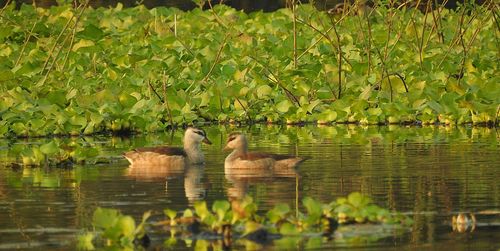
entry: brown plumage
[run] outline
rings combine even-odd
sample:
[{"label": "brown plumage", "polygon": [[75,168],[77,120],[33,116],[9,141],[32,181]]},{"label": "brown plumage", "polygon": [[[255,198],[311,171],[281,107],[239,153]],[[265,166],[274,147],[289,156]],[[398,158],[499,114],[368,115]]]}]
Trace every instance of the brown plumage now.
[{"label": "brown plumage", "polygon": [[256,160],[260,159],[271,158],[278,161],[281,160],[293,158],[296,158],[293,156],[287,155],[275,154],[259,152],[246,152],[246,153],[239,156],[242,160]]},{"label": "brown plumage", "polygon": [[172,168],[183,168],[185,164],[200,164],[204,162],[204,155],[201,149],[201,143],[211,144],[203,130],[197,128],[189,127],[184,134],[184,148],[164,146],[154,147],[148,147],[138,148],[128,152],[124,153],[124,157],[129,161],[132,166],[136,165],[149,166],[155,166],[159,165],[168,166]]},{"label": "brown plumage", "polygon": [[185,150],[179,147],[172,147],[164,146],[160,146],[158,147],[145,147],[137,148],[133,150],[134,152],[139,153],[149,152],[156,153],[162,155],[172,155],[187,156]]},{"label": "brown plumage", "polygon": [[231,133],[228,138],[227,144],[225,148],[234,150],[225,158],[225,168],[226,172],[234,173],[239,169],[250,169],[256,172],[274,174],[295,168],[299,164],[306,160],[306,158],[286,155],[255,152],[248,152],[247,140],[244,134],[238,133]]}]

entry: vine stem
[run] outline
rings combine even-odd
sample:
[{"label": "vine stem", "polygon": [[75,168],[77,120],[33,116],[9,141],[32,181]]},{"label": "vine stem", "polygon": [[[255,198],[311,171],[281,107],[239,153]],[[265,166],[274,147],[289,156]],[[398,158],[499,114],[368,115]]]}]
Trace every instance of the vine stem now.
[{"label": "vine stem", "polygon": [[293,0],[291,1],[292,5],[293,21],[293,57],[294,67],[296,70],[297,66],[297,34],[296,19],[297,21],[296,14],[296,4],[295,0]]},{"label": "vine stem", "polygon": [[333,29],[333,30],[337,40],[337,44],[338,60],[338,80],[339,84],[338,89],[338,99],[342,98],[341,97],[342,89],[342,58],[343,54],[341,44],[340,37],[337,31],[335,21],[334,23],[332,18],[330,19]]},{"label": "vine stem", "polygon": [[46,59],[42,68],[42,71],[40,72],[44,72],[45,71],[48,64],[52,55],[54,52],[55,48],[57,45],[59,40],[62,36],[69,26],[74,17],[73,15],[66,23],[56,39],[53,46],[52,46]]},{"label": "vine stem", "polygon": [[[296,96],[289,90],[284,86],[278,77],[278,76],[268,69],[269,66],[262,63],[256,58],[251,55],[248,55],[248,57],[252,59],[260,65],[267,71],[269,75],[266,75],[267,79],[272,82],[276,84],[285,91],[286,94],[290,101],[296,105],[296,106],[300,107],[300,102]],[[272,78],[269,76],[270,75],[274,78]]]},{"label": "vine stem", "polygon": [[33,33],[33,31],[37,23],[38,23],[36,19],[24,42],[21,50],[19,54],[18,58],[15,63],[14,66],[15,68],[18,65],[21,59],[25,49]]},{"label": "vine stem", "polygon": [[171,112],[167,96],[167,85],[166,87],[168,80],[168,75],[164,74],[166,73],[164,71],[163,74],[164,80],[162,84],[163,90],[163,102],[166,106],[170,122],[170,124],[172,127],[174,126],[173,121],[172,112]]},{"label": "vine stem", "polygon": [[[57,53],[53,59],[51,64],[47,71],[42,80],[38,85],[43,85],[47,79],[55,64],[60,54],[63,49],[65,43],[68,38],[68,36],[66,36],[63,41],[62,44]],[[57,44],[57,42],[62,35],[64,31],[68,28],[70,22],[73,18],[73,15],[68,22],[59,35],[46,60],[42,69],[42,73],[45,70],[49,60],[50,60],[51,56],[53,53]],[[80,5],[81,10],[76,18],[73,28],[75,30],[81,17],[86,9],[86,8],[90,1],[86,1],[86,2]],[[68,48],[69,51],[72,48]]]},{"label": "vine stem", "polygon": [[3,13],[6,8],[9,8],[7,7],[11,4],[12,0],[7,0],[7,1],[4,6],[4,7],[0,9],[0,15],[1,17]]},{"label": "vine stem", "polygon": [[209,71],[204,77],[202,80],[204,83],[211,74],[215,67],[219,61],[222,53],[222,51],[227,43],[227,38],[229,37],[230,33],[228,32],[224,38],[224,39],[217,52],[215,60],[211,66],[210,70]]},{"label": "vine stem", "polygon": [[240,105],[243,109],[247,118],[250,121],[248,122],[252,122],[253,121],[250,116],[248,112],[246,107],[244,106],[238,97],[235,97],[236,100]]},{"label": "vine stem", "polygon": [[495,126],[498,126],[499,124],[499,119],[498,121],[500,110],[500,105],[498,105],[497,108],[495,119]]}]

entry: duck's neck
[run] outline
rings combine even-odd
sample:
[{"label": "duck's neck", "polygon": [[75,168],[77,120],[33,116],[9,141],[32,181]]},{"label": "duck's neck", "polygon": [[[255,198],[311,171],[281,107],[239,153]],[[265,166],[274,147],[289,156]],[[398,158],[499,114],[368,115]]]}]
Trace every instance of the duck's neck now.
[{"label": "duck's neck", "polygon": [[188,161],[193,164],[197,164],[204,163],[204,155],[201,149],[201,147],[200,143],[189,139],[190,138],[185,138],[184,141],[184,150],[186,153]]},{"label": "duck's neck", "polygon": [[244,144],[240,147],[233,149],[233,151],[227,156],[225,160],[226,162],[231,161],[233,161],[239,158],[244,158],[247,154],[247,146],[245,141],[245,144]]}]

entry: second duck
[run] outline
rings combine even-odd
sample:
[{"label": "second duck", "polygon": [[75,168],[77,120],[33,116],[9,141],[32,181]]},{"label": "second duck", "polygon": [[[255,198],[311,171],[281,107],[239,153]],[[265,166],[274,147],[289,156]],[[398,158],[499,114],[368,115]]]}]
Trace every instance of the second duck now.
[{"label": "second duck", "polygon": [[245,135],[238,132],[229,134],[225,150],[232,149],[233,151],[225,158],[225,169],[258,169],[267,170],[286,169],[294,168],[299,164],[306,160],[307,158],[285,155],[268,153],[254,152],[249,152],[247,140]]}]

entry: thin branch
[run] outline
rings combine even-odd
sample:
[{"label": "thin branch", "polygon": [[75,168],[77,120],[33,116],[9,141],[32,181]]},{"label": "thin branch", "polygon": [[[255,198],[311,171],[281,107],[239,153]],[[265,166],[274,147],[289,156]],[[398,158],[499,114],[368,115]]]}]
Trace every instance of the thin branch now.
[{"label": "thin branch", "polygon": [[73,31],[70,43],[68,49],[68,50],[65,56],[63,61],[62,70],[64,70],[64,68],[65,68],[68,61],[70,52],[71,52],[71,48],[73,47],[75,35],[76,33],[76,25],[74,30],[73,28]]},{"label": "thin branch", "polygon": [[[68,36],[66,36],[61,44],[61,46],[53,59],[51,64],[45,75],[41,82],[36,85],[40,85],[40,86],[44,84],[53,68],[56,63],[58,57],[63,49],[65,43],[68,38]],[[73,28],[75,30],[81,17],[86,9],[87,6],[89,2],[88,1],[78,6],[82,9],[76,18]],[[51,51],[45,62],[42,72],[45,69],[48,62],[51,57],[50,55],[52,54],[56,46],[59,39],[59,36],[55,43],[51,50]],[[67,26],[66,25],[59,35],[62,35],[64,30],[65,30],[69,27]],[[73,15],[70,20],[70,22],[73,18]],[[69,20],[68,23],[66,24],[69,24]],[[71,48],[68,49],[71,50]]]},{"label": "thin branch", "polygon": [[40,72],[44,72],[45,71],[47,66],[54,51],[56,46],[57,46],[59,40],[62,36],[66,30],[69,26],[74,17],[75,16],[71,16],[71,17],[67,22],[59,34],[55,41],[53,46],[52,46],[46,59],[42,68],[42,71]]},{"label": "thin branch", "polygon": [[297,20],[296,13],[296,5],[295,0],[291,0],[292,4],[293,22],[293,57],[294,67],[296,70],[297,66],[297,33],[296,20]]},{"label": "thin branch", "polygon": [[19,54],[19,56],[14,65],[15,68],[19,63],[21,59],[25,49],[33,33],[33,31],[37,23],[38,23],[36,19],[31,29],[28,33],[28,35],[25,40],[23,44],[22,48]]},{"label": "thin branch", "polygon": [[[248,55],[248,57],[252,59],[263,67],[263,69],[267,71],[268,73],[269,75],[265,75],[270,81],[276,84],[281,88],[282,88],[285,93],[292,103],[296,104],[296,106],[300,107],[300,102],[296,96],[289,90],[285,87],[278,77],[273,72],[268,69],[269,66],[262,63],[256,58],[251,55]],[[274,79],[273,79],[269,76],[270,75],[272,75]]]},{"label": "thin branch", "polygon": [[[174,36],[181,45],[185,48],[187,52],[193,56],[195,55],[189,47],[180,39],[179,38],[177,35],[177,28],[175,28],[175,29],[169,26],[168,25],[169,30],[174,34]],[[177,27],[177,21],[175,24],[175,27]]]},{"label": "thin branch", "polygon": [[406,83],[405,79],[400,73],[394,72],[395,73],[391,73],[387,75],[387,79],[388,78],[391,76],[397,76],[402,82],[405,88],[405,90],[408,94],[409,90],[408,87]]},{"label": "thin branch", "polygon": [[495,126],[498,126],[499,124],[499,119],[500,109],[500,105],[498,105],[497,108],[495,119]]},{"label": "thin branch", "polygon": [[224,39],[217,52],[215,60],[211,66],[210,70],[209,71],[204,77],[202,80],[202,82],[205,82],[209,76],[210,76],[216,65],[219,61],[223,50],[226,44],[226,41],[229,36],[230,33],[228,32],[224,38]]},{"label": "thin branch", "polygon": [[[451,52],[453,47],[460,41],[460,37],[462,37],[465,33],[467,30],[467,28],[472,21],[476,18],[477,14],[475,12],[474,14],[470,19],[468,23],[463,30],[459,27],[457,27],[457,29],[451,43],[449,45],[447,51],[446,51],[444,56],[438,65],[437,68],[441,68],[440,67],[445,60],[446,60],[448,56]],[[466,15],[465,14],[466,9],[464,7],[462,15]]]},{"label": "thin branch", "polygon": [[[315,46],[325,37],[320,34],[319,36],[320,36],[315,42],[304,51],[297,57],[297,60],[301,58],[303,56],[311,49],[315,47]],[[333,28],[333,26],[329,28],[326,32],[326,33],[330,32]]]},{"label": "thin branch", "polygon": [[[308,23],[303,20],[299,19],[297,19],[297,21],[313,29],[314,30],[326,39],[330,44],[335,51],[338,48],[337,45],[336,45],[328,34],[321,31],[317,28],[312,25],[313,24]],[[344,61],[352,67],[352,66],[345,56],[342,53],[342,57]],[[334,27],[331,27],[331,29],[328,29],[328,32],[334,29]],[[336,25],[339,22],[335,22]]]},{"label": "thin branch", "polygon": [[0,15],[1,17],[3,13],[6,8],[8,8],[8,7],[11,3],[12,0],[7,0],[7,1],[2,9],[0,9]]},{"label": "thin branch", "polygon": [[162,84],[163,88],[163,98],[164,96],[163,102],[166,106],[169,118],[170,124],[171,126],[175,125],[173,123],[173,119],[171,110],[169,104],[167,94],[167,85],[166,87],[168,80],[168,76],[163,71],[164,80]]},{"label": "thin branch", "polygon": [[221,25],[226,29],[229,27],[222,21],[222,20],[218,15],[213,9],[213,7],[211,3],[211,0],[206,1],[208,2],[211,12],[214,16],[217,22]]},{"label": "thin branch", "polygon": [[339,84],[338,89],[338,96],[339,100],[341,98],[342,86],[342,56],[343,54],[341,44],[340,37],[338,33],[336,28],[336,24],[334,23],[332,17],[331,19],[331,23],[333,27],[334,33],[337,39],[337,46],[338,58],[338,80]]},{"label": "thin branch", "polygon": [[250,122],[252,122],[253,121],[250,116],[247,110],[247,109],[242,103],[239,99],[238,97],[235,97],[236,100],[240,105],[243,109],[245,113],[245,114]]}]

